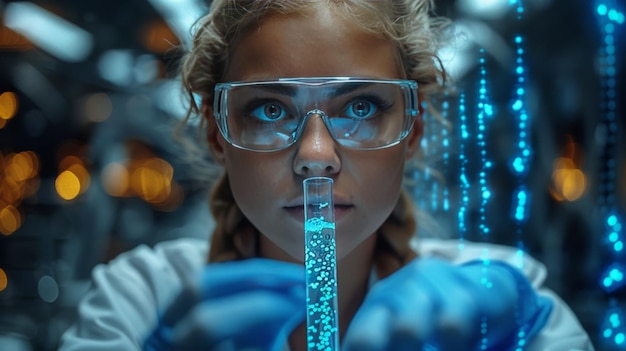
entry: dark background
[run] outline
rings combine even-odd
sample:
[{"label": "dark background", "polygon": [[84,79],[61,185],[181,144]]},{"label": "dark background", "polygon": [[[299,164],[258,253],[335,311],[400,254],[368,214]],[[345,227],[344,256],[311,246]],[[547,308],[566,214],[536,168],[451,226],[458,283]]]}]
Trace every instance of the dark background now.
[{"label": "dark background", "polygon": [[[40,47],[19,33],[8,13],[15,1],[0,2],[0,94],[11,92],[18,99],[15,113],[7,120],[12,100],[6,94],[0,98],[0,350],[54,350],[61,333],[71,324],[76,304],[87,287],[92,268],[141,243],[149,244],[179,236],[207,237],[211,222],[206,203],[210,180],[200,161],[208,159],[201,151],[190,160],[185,148],[175,141],[171,132],[185,114],[177,84],[176,67],[182,51],[175,47],[186,40],[185,32],[177,29],[175,12],[157,6],[168,1],[115,0],[105,1],[54,0],[33,2],[90,33],[91,46],[84,56],[70,60]],[[607,46],[601,25],[609,22],[595,11],[600,1],[524,0],[525,11],[520,19],[509,1],[436,0],[438,12],[456,21],[459,29],[452,42],[456,50],[455,88],[439,100],[450,130],[428,115],[426,135],[458,140],[460,120],[458,110],[459,94],[464,93],[471,136],[463,146],[454,142],[446,150],[433,140],[425,147],[425,160],[440,173],[425,171],[416,173],[415,199],[438,225],[422,222],[423,233],[440,230],[455,238],[459,235],[457,214],[461,203],[460,152],[467,156],[466,171],[470,186],[465,219],[467,239],[521,246],[531,255],[545,263],[549,271],[547,286],[557,292],[572,308],[600,351],[620,348],[610,342],[620,330],[626,333],[624,317],[610,338],[602,337],[608,312],[626,308],[623,288],[605,290],[600,285],[608,266],[625,262],[622,254],[611,251],[606,222],[607,211],[614,211],[624,226],[626,193],[626,125],[624,115],[624,24],[614,23],[615,95],[608,96],[607,62],[601,51]],[[523,35],[525,78],[525,105],[532,121],[530,129],[533,154],[530,170],[520,177],[509,167],[518,139],[515,116],[510,108],[516,87],[514,36]],[[475,132],[480,72],[478,48],[484,48],[487,95],[496,113],[486,121],[486,156],[494,165],[484,175],[492,195],[483,205],[478,192],[482,165]],[[522,183],[530,193],[527,219],[520,224],[511,218],[513,194]],[[80,179],[79,195],[64,201],[55,185],[63,171],[70,171]],[[181,137],[202,149],[191,124],[181,130]],[[181,0],[178,9],[194,6],[201,12],[207,3]],[[603,1],[623,14],[626,8],[622,1]],[[484,222],[490,229],[489,235],[478,234],[479,225]],[[28,28],[46,31],[34,18]],[[61,43],[64,38],[50,33],[48,40]],[[128,187],[124,187],[124,169],[130,177]],[[615,113],[612,126],[607,118],[610,109]],[[77,181],[64,183],[70,192]],[[488,2],[495,7],[476,10]]]}]

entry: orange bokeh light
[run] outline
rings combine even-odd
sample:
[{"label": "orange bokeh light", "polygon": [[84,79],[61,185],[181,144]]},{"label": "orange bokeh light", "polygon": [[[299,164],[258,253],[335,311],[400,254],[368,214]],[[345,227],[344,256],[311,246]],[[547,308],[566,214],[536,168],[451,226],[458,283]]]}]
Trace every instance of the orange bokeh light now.
[{"label": "orange bokeh light", "polygon": [[8,236],[12,234],[19,229],[22,223],[21,215],[17,209],[12,204],[0,209],[0,233],[6,236]]},{"label": "orange bokeh light", "polygon": [[151,51],[158,54],[166,53],[177,47],[180,43],[178,38],[165,21],[161,20],[148,23],[144,29],[143,34],[143,43],[146,48]]},{"label": "orange bokeh light", "polygon": [[17,112],[18,108],[18,99],[15,93],[11,92],[5,92],[0,95],[0,119],[8,120],[14,117]]},{"label": "orange bokeh light", "polygon": [[8,285],[8,278],[5,272],[1,267],[0,270],[0,292],[5,290]]},{"label": "orange bokeh light", "polygon": [[144,151],[147,150],[141,150],[139,157],[130,160],[128,166],[117,163],[111,163],[104,168],[102,174],[103,184],[106,192],[112,196],[120,197],[125,196],[136,196],[151,204],[156,208],[163,211],[170,211],[178,207],[182,202],[184,197],[182,188],[173,180],[174,170],[172,166],[166,161],[160,158],[152,156]]},{"label": "orange bokeh light", "polygon": [[116,162],[112,162],[103,168],[101,176],[104,189],[109,195],[117,197],[137,197],[148,203],[154,208],[161,211],[172,211],[180,206],[184,199],[184,192],[181,186],[174,181],[174,168],[165,160],[156,156],[148,146],[140,141],[130,140],[127,145],[129,157],[125,164]]},{"label": "orange bokeh light", "polygon": [[78,178],[80,185],[80,190],[79,194],[83,193],[89,188],[90,184],[90,175],[86,168],[81,164],[71,164],[66,170],[73,173]]},{"label": "orange bokeh light", "polygon": [[0,198],[4,203],[11,204],[15,206],[19,205],[24,197],[28,197],[34,195],[37,191],[39,187],[39,161],[37,155],[31,151],[16,153],[12,153],[5,155],[0,154]]},{"label": "orange bokeh light", "polygon": [[68,155],[61,160],[58,167],[60,172],[55,183],[55,187],[59,196],[65,200],[72,200],[77,197],[77,196],[86,192],[90,185],[91,177],[83,161],[80,157],[73,155]]},{"label": "orange bokeh light", "polygon": [[567,201],[572,202],[578,200],[585,193],[587,185],[586,177],[582,170],[578,169],[573,160],[569,158],[557,158],[554,163],[552,177],[552,185],[550,189],[551,196],[559,201]]},{"label": "orange bokeh light", "polygon": [[57,177],[55,181],[55,187],[58,194],[62,199],[67,200],[72,200],[78,196],[81,190],[81,184],[79,178],[72,172],[67,170],[60,173]]}]

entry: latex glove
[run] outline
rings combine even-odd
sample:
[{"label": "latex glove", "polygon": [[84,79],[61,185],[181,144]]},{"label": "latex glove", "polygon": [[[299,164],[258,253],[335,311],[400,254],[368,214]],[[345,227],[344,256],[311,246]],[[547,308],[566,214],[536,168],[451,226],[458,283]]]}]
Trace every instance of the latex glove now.
[{"label": "latex glove", "polygon": [[[345,350],[353,351],[386,350],[480,350],[483,337],[488,350],[511,350],[515,348],[520,326],[524,326],[524,336],[527,340],[534,335],[545,325],[552,309],[552,302],[547,298],[538,296],[524,275],[518,270],[502,262],[491,261],[487,266],[481,261],[473,261],[458,267],[442,260],[418,258],[387,278],[380,281],[373,286],[348,328],[343,344]],[[486,333],[481,335],[481,325],[485,321]]]},{"label": "latex glove", "polygon": [[250,259],[248,260],[207,265],[204,270],[198,286],[185,289],[175,300],[164,313],[157,328],[144,343],[144,350],[156,351],[177,350],[281,350],[285,344],[289,335],[305,318],[305,278],[303,266],[266,259]]}]

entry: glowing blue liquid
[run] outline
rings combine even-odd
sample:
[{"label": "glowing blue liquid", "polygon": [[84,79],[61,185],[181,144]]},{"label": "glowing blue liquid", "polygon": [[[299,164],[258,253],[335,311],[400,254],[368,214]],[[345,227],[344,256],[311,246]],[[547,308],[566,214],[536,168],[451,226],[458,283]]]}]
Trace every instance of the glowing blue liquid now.
[{"label": "glowing blue liquid", "polygon": [[308,350],[338,350],[337,288],[336,271],[335,238],[335,223],[325,221],[323,217],[316,217],[307,220],[304,225],[305,233],[305,259],[307,294],[307,338]]}]

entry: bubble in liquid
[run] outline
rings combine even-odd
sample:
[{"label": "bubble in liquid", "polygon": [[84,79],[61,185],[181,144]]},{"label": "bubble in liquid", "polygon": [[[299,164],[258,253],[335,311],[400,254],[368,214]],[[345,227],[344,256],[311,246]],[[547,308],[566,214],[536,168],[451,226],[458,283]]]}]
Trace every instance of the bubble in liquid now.
[{"label": "bubble in liquid", "polygon": [[336,336],[338,332],[335,303],[337,295],[336,291],[335,268],[335,242],[334,235],[335,223],[325,221],[323,217],[316,217],[306,220],[305,225],[305,265],[307,273],[307,329],[309,348],[317,350],[334,350]]}]

